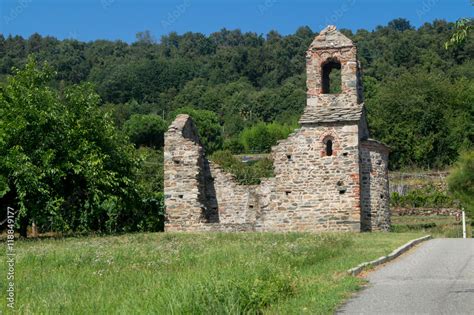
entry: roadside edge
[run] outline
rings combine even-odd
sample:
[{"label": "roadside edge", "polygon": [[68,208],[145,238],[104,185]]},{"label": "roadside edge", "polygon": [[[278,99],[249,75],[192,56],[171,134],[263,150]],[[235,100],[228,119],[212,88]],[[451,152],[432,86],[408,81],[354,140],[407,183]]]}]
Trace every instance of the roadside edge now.
[{"label": "roadside edge", "polygon": [[369,266],[374,267],[383,264],[392,260],[398,257],[410,249],[414,246],[422,242],[432,239],[432,235],[428,235],[412,240],[396,249],[387,255],[371,261],[362,263],[355,267],[347,270],[348,275],[356,276],[362,272],[365,268]]}]

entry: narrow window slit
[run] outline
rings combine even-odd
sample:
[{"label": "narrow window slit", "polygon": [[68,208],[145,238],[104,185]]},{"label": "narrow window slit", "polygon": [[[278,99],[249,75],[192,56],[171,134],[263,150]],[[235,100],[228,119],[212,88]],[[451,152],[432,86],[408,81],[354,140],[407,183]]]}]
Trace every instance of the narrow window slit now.
[{"label": "narrow window slit", "polygon": [[326,156],[332,156],[333,152],[333,149],[332,144],[333,146],[332,140],[328,139],[326,142]]}]

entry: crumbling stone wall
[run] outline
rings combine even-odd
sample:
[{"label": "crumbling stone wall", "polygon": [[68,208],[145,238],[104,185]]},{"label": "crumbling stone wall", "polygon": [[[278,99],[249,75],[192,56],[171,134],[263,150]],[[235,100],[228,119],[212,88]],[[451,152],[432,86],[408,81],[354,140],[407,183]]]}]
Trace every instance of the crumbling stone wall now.
[{"label": "crumbling stone wall", "polygon": [[362,212],[361,227],[363,231],[387,231],[390,226],[389,195],[388,166],[388,156],[389,152],[387,147],[376,141],[370,139],[361,143],[361,187],[362,199],[361,197]]},{"label": "crumbling stone wall", "polygon": [[167,230],[188,230],[199,229],[200,223],[205,222],[205,189],[203,179],[204,159],[204,151],[199,142],[197,131],[192,120],[186,115],[179,115],[169,128],[165,135],[164,166],[164,190],[166,201],[166,210],[169,224],[165,225]]},{"label": "crumbling stone wall", "polygon": [[[299,122],[300,128],[272,148],[275,177],[262,180],[260,185],[244,186],[237,183],[233,177],[217,165],[207,160],[198,138],[196,128],[188,115],[179,115],[165,134],[165,190],[167,218],[166,230],[207,231],[360,231],[387,230],[390,224],[388,184],[388,148],[382,144],[369,138],[360,80],[360,68],[355,45],[333,27],[328,27],[315,38],[307,52],[307,78],[308,94],[306,108]],[[328,63],[333,67],[341,69],[341,94],[328,94]]]},{"label": "crumbling stone wall", "polygon": [[187,114],[178,115],[165,134],[164,171],[165,199],[167,223],[164,228],[168,231],[216,231],[253,230],[255,225],[256,217],[254,208],[257,204],[255,186],[239,185],[232,176],[224,171],[218,166],[207,160],[204,154],[204,150],[199,141],[197,130],[192,120]]},{"label": "crumbling stone wall", "polygon": [[219,211],[219,221],[221,224],[234,225],[244,225],[249,224],[254,225],[256,221],[256,209],[258,204],[255,191],[256,187],[255,185],[240,185],[234,178],[234,176],[226,172],[218,165],[211,162],[211,173],[213,185],[208,186],[213,186],[216,193],[217,201],[214,205]]}]

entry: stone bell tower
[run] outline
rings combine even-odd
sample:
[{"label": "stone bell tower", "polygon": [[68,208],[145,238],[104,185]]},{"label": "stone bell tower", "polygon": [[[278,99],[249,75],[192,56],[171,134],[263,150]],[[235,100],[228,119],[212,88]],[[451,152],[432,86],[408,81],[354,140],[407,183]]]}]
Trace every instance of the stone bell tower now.
[{"label": "stone bell tower", "polygon": [[[328,26],[314,39],[307,51],[306,56],[307,88],[307,103],[305,111],[300,120],[301,124],[309,124],[318,122],[345,121],[348,119],[356,120],[363,116],[363,104],[362,87],[360,77],[360,67],[357,58],[357,49],[353,42],[337,30],[335,26]],[[334,94],[331,93],[331,72],[340,70],[340,93]],[[368,137],[368,133],[364,136]]]}]

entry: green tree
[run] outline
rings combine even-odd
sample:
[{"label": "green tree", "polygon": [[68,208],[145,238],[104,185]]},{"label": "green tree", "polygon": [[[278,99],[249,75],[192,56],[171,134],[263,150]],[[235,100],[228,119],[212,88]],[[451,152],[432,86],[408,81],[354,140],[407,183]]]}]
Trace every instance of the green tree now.
[{"label": "green tree", "polygon": [[460,157],[452,169],[450,174],[448,178],[448,183],[450,191],[460,200],[466,211],[471,218],[474,218],[474,150],[469,150],[471,151],[466,151],[460,155]]},{"label": "green tree", "polygon": [[178,114],[187,114],[193,119],[196,124],[201,142],[207,153],[210,154],[213,152],[221,149],[223,144],[222,129],[219,123],[219,119],[217,115],[211,111],[203,110],[199,110],[188,107],[184,107],[175,111],[172,117],[176,117]]},{"label": "green tree", "polygon": [[244,148],[246,153],[263,153],[270,152],[272,146],[276,144],[278,140],[286,138],[290,134],[294,128],[292,126],[284,125],[276,123],[267,124],[260,122],[255,125],[251,127],[244,129],[240,135],[240,141]]},{"label": "green tree", "polygon": [[141,201],[141,208],[137,212],[139,215],[137,225],[137,229],[141,231],[164,231],[164,216],[165,212],[163,186],[164,185],[163,180],[164,176],[163,171],[163,151],[145,147],[139,147],[138,152],[142,162],[138,172],[138,176],[137,180],[139,185],[142,198]]},{"label": "green tree", "polygon": [[125,133],[129,136],[130,140],[134,143],[136,147],[145,146],[156,148],[161,148],[164,144],[164,133],[167,129],[166,122],[159,116],[154,114],[142,115],[138,114],[134,114],[125,123],[123,127]]},{"label": "green tree", "polygon": [[109,232],[133,229],[134,209],[138,198],[134,175],[139,163],[132,146],[127,143],[125,138],[118,133],[111,122],[98,107],[100,100],[89,85],[70,86],[61,94],[48,86],[53,74],[46,65],[38,69],[35,61],[30,59],[24,70],[15,70],[15,75],[9,79],[7,84],[0,92],[0,172],[3,184],[2,192],[9,190],[14,193],[15,206],[19,208],[22,235],[26,235],[26,225],[34,220],[42,228],[64,231],[87,231],[91,230]]},{"label": "green tree", "polygon": [[367,100],[367,106],[370,126],[375,138],[379,139],[392,147],[390,167],[394,168],[418,166],[430,168],[448,165],[456,160],[460,149],[472,146],[474,118],[471,105],[474,100],[472,95],[474,86],[472,82],[465,80],[460,80],[453,83],[445,77],[437,73],[428,73],[424,71],[414,70],[388,80],[370,88],[376,91],[371,99]]},{"label": "green tree", "polygon": [[[455,30],[448,41],[446,42],[445,43],[445,48],[448,49],[452,47],[458,46],[462,44],[466,41],[474,26],[473,21],[473,19],[469,18],[462,18],[455,22]],[[471,0],[471,4],[474,5],[474,0]]]}]

